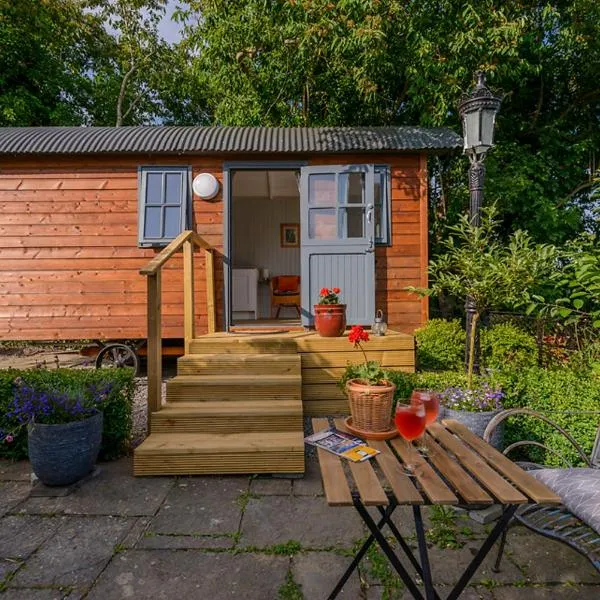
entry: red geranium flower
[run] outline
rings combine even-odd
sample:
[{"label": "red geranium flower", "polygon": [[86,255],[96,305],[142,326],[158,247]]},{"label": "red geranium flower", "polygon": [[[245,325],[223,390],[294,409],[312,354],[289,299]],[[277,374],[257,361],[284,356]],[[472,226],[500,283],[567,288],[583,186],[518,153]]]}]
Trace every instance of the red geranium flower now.
[{"label": "red geranium flower", "polygon": [[333,293],[335,294],[339,294],[340,292],[341,291],[339,287],[336,287],[332,288]]},{"label": "red geranium flower", "polygon": [[320,291],[320,296],[327,296],[329,293],[329,289],[327,288],[322,288]]},{"label": "red geranium flower", "polygon": [[369,341],[369,336],[362,326],[353,326],[350,331],[348,335],[348,340],[353,343],[355,347],[358,347],[361,341]]}]

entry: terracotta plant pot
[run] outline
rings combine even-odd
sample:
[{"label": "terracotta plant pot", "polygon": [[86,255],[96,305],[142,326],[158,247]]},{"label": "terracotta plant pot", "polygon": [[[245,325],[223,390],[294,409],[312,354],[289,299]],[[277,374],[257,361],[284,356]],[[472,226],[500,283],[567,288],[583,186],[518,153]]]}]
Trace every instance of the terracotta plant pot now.
[{"label": "terracotta plant pot", "polygon": [[337,337],[342,336],[346,328],[346,304],[320,304],[314,306],[314,323],[316,331],[323,337]]},{"label": "terracotta plant pot", "polygon": [[389,431],[392,427],[392,408],[395,389],[395,385],[386,381],[379,385],[369,385],[358,379],[352,379],[346,382],[346,391],[350,406],[353,426],[364,431],[380,432]]}]

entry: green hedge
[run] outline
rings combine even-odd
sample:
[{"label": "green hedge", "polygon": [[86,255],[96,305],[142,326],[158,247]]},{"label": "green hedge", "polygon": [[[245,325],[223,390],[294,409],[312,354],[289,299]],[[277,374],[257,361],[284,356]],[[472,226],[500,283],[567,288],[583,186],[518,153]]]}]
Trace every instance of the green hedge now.
[{"label": "green hedge", "polygon": [[87,369],[25,370],[9,369],[11,370],[0,370],[0,429],[6,432],[15,431],[15,438],[12,443],[0,442],[0,457],[18,459],[27,458],[27,433],[25,428],[17,429],[18,424],[6,416],[13,397],[13,382],[18,376],[27,385],[39,390],[62,389],[66,387],[86,387],[90,385],[102,386],[110,384],[111,388],[104,411],[103,435],[100,458],[104,460],[112,460],[127,453],[132,426],[132,411],[135,388],[134,372],[130,369],[98,370]]},{"label": "green hedge", "polygon": [[[579,372],[566,368],[552,370],[534,367],[497,374],[494,378],[502,387],[506,394],[504,404],[506,408],[517,407],[526,407],[546,415],[571,434],[589,456],[591,452],[600,420],[600,378],[594,376],[589,372]],[[537,419],[519,416],[508,420],[505,432],[506,445],[521,440],[531,440],[540,442],[558,452],[574,464],[581,464],[570,443],[550,426]],[[553,466],[565,466],[558,456],[544,450],[531,447],[527,451],[527,456],[537,462]],[[593,414],[577,414],[577,411],[589,411]]]},{"label": "green hedge", "polygon": [[419,369],[446,370],[459,369],[464,362],[465,344],[465,332],[458,320],[431,319],[422,327],[415,331],[417,364]]},{"label": "green hedge", "polygon": [[537,366],[538,362],[538,350],[535,337],[510,322],[506,322],[493,326],[488,329],[482,329],[480,337],[481,341],[481,362],[483,367],[495,370],[509,368],[527,368]]}]

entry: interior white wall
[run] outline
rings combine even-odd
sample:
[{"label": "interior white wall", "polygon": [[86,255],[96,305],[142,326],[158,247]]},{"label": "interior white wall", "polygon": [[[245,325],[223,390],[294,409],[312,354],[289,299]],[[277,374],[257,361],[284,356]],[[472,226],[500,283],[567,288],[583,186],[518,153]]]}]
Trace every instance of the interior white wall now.
[{"label": "interior white wall", "polygon": [[[268,269],[270,275],[300,275],[300,248],[281,248],[280,243],[280,224],[285,223],[300,223],[299,194],[296,189],[293,196],[271,196],[253,197],[244,188],[248,181],[238,180],[232,190],[232,259],[233,267],[255,267]],[[259,284],[259,318],[269,318],[270,291],[267,284]],[[291,317],[296,314],[291,308],[289,313],[285,310],[281,312],[281,317]],[[273,185],[271,193],[276,192]]]}]

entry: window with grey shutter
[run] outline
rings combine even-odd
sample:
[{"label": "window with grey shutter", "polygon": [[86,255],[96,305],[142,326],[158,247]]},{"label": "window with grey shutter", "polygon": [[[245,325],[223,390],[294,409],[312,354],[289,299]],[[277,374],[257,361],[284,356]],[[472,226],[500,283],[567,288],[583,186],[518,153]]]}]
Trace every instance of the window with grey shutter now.
[{"label": "window with grey shutter", "polygon": [[191,167],[148,167],[139,167],[138,187],[139,199],[138,207],[139,245],[143,247],[162,246],[173,240],[179,234],[190,227],[191,201]]}]

